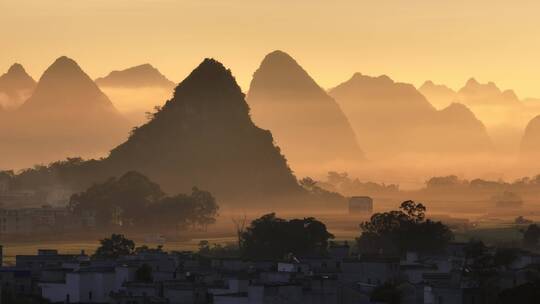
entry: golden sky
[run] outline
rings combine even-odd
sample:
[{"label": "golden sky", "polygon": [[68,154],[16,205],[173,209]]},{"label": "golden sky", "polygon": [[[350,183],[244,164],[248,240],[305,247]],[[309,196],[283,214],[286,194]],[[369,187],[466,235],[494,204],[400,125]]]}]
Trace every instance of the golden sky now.
[{"label": "golden sky", "polygon": [[174,81],[179,81],[205,57],[215,57],[232,69],[242,87],[246,89],[254,71],[265,54],[276,49],[284,50],[296,58],[324,88],[331,87],[347,79],[355,72],[372,75],[386,74],[397,80],[420,85],[426,78],[458,89],[472,75],[480,81],[495,81],[502,88],[514,88],[520,97],[540,96],[540,1],[458,0],[437,1],[433,0],[272,0],[0,0],[0,71],[4,72],[14,62],[21,62],[36,79],[57,56],[66,55],[72,57],[93,77],[103,76],[113,69],[120,69],[147,62],[152,64]]}]

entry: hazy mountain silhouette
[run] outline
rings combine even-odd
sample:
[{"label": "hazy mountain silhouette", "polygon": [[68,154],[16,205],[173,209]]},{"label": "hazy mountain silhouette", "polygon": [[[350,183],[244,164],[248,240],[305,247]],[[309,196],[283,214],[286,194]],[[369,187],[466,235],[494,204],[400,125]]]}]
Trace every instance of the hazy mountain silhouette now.
[{"label": "hazy mountain silhouette", "polygon": [[94,156],[101,155],[123,139],[129,129],[127,122],[116,110],[108,98],[101,92],[97,86],[82,70],[75,61],[66,57],[60,57],[43,73],[31,97],[18,109],[1,122],[4,127],[0,128],[1,144],[4,153],[0,167],[13,167],[28,166],[38,163],[44,163],[69,156]]},{"label": "hazy mountain silhouette", "polygon": [[428,101],[438,109],[441,109],[448,106],[456,101],[456,92],[450,88],[444,85],[440,84],[436,84],[428,80],[417,90],[421,93],[426,97]]},{"label": "hazy mountain silhouette", "polygon": [[154,107],[158,106],[162,106],[162,102],[171,96],[175,87],[175,83],[169,80],[155,68],[149,64],[144,64],[120,71],[114,71],[105,77],[96,79],[96,82],[100,88],[111,100],[117,109],[135,125],[139,125],[147,122],[146,113],[153,111]]},{"label": "hazy mountain silhouette", "polygon": [[293,167],[297,169],[305,165],[321,165],[339,160],[363,160],[363,154],[359,147],[355,134],[340,107],[308,74],[292,57],[281,51],[274,51],[266,56],[258,69],[254,74],[250,87],[247,99],[252,109],[252,116],[257,125],[271,130],[279,147],[283,150]]},{"label": "hazy mountain silhouette", "polygon": [[538,115],[529,122],[526,127],[523,136],[521,143],[521,153],[523,157],[527,158],[531,158],[537,161],[540,154],[540,115]]},{"label": "hazy mountain silhouette", "polygon": [[6,73],[0,76],[0,108],[11,109],[19,107],[32,93],[36,85],[35,81],[25,70],[22,65],[15,63],[10,67]]},{"label": "hazy mountain silhouette", "polygon": [[489,152],[492,147],[491,140],[484,125],[467,106],[459,103],[452,103],[451,105],[437,112],[433,124],[428,126],[432,131],[434,143],[443,146],[445,151],[454,153],[481,152]]},{"label": "hazy mountain silhouette", "polygon": [[513,90],[509,90],[501,91],[494,82],[489,82],[485,84],[479,83],[476,79],[472,78],[466,82],[465,86],[458,91],[456,95],[456,100],[465,104],[474,112],[476,116],[486,124],[488,128],[495,127],[502,125],[520,125],[524,114],[524,109],[523,105]]},{"label": "hazy mountain silhouette", "polygon": [[134,130],[128,140],[111,151],[110,156],[100,164],[115,175],[131,170],[136,170],[148,176],[172,193],[186,191],[194,186],[211,191],[221,200],[240,200],[252,204],[302,192],[284,157],[273,143],[272,135],[269,131],[258,128],[251,120],[248,106],[240,89],[232,75],[222,64],[212,59],[205,59],[191,74],[176,87],[174,95],[150,121]]},{"label": "hazy mountain silhouette", "polygon": [[113,71],[104,77],[98,78],[94,81],[100,86],[103,86],[129,88],[152,87],[162,87],[171,88],[175,86],[175,83],[169,80],[154,67],[149,64],[145,64],[118,71]]},{"label": "hazy mountain silhouette", "polygon": [[533,118],[539,112],[535,102],[522,102],[512,89],[503,91],[493,82],[483,83],[478,82],[475,78],[470,78],[462,88],[456,92],[449,89],[443,85],[435,85],[429,81],[424,84],[419,90],[426,96],[429,101],[439,106],[453,102],[459,102],[465,104],[485,125],[498,151],[504,155],[511,155],[517,151],[524,127],[524,123]]},{"label": "hazy mountain silhouette", "polygon": [[445,154],[482,152],[490,149],[491,144],[484,127],[464,105],[453,104],[440,111],[436,110],[422,94],[409,84],[395,82],[387,76],[371,77],[356,73],[351,79],[330,90],[330,95],[334,97],[345,111],[369,155],[374,157],[395,155],[411,153],[441,153]]},{"label": "hazy mountain silhouette", "polygon": [[483,121],[485,120],[489,122],[500,119],[498,114],[496,118],[490,117],[494,113],[483,113],[487,110],[488,112],[490,108],[496,108],[498,112],[501,106],[507,109],[520,109],[523,105],[513,90],[509,90],[501,91],[496,84],[492,82],[484,83],[480,83],[474,78],[470,78],[462,88],[456,92],[444,85],[437,85],[430,81],[426,81],[418,90],[432,103],[442,107],[449,105],[453,102],[459,102],[468,106]]},{"label": "hazy mountain silhouette", "polygon": [[464,87],[457,92],[457,99],[464,102],[469,105],[482,104],[509,104],[520,105],[520,101],[514,91],[510,90],[501,91],[494,82],[490,82],[483,84],[479,83],[475,78],[470,78],[466,83]]}]

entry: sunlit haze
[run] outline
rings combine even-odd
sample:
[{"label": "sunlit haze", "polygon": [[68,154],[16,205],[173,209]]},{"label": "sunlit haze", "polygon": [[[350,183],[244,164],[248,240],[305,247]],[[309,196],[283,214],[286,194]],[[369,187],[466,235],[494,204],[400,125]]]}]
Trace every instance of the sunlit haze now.
[{"label": "sunlit haze", "polygon": [[247,90],[252,75],[264,55],[275,49],[283,49],[300,60],[302,64],[324,88],[332,87],[347,79],[355,72],[373,75],[387,74],[396,80],[420,85],[427,79],[458,89],[473,75],[481,82],[494,81],[503,89],[513,88],[520,98],[540,96],[538,81],[540,42],[540,2],[528,0],[513,2],[499,0],[459,1],[432,1],[428,0],[390,1],[344,0],[340,1],[304,0],[293,1],[199,0],[0,0],[0,71],[4,71],[14,62],[21,62],[34,78],[38,78],[51,61],[63,54],[73,58],[94,78],[105,75],[110,71],[150,62],[172,80],[180,82],[203,57],[215,57],[232,69],[242,88]]}]

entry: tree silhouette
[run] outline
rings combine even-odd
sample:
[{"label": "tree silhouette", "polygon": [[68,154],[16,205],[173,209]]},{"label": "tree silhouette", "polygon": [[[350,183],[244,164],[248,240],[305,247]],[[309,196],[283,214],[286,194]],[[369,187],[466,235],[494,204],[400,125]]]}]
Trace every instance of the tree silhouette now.
[{"label": "tree silhouette", "polygon": [[133,254],[135,246],[135,244],[132,240],[128,239],[122,234],[112,234],[110,238],[107,238],[100,240],[100,245],[93,256],[94,258],[107,259],[115,259],[121,256],[125,256]]},{"label": "tree silhouette", "polygon": [[321,222],[314,218],[294,219],[289,221],[276,217],[275,213],[269,213],[251,222],[251,225],[245,229],[241,236],[242,251],[244,255],[250,258],[257,258],[261,259],[268,258],[276,259],[281,258],[291,253],[295,255],[325,254],[328,244],[328,240],[335,237],[328,232],[326,226]]},{"label": "tree silhouette", "polygon": [[453,234],[448,227],[441,223],[425,219],[425,214],[426,208],[422,204],[418,204],[413,201],[406,201],[401,204],[400,209],[387,212],[374,214],[369,221],[361,223],[362,234],[357,239],[357,244],[361,252],[383,253],[390,255],[398,255],[410,250],[421,252],[440,252],[445,248],[449,241],[453,239]]}]

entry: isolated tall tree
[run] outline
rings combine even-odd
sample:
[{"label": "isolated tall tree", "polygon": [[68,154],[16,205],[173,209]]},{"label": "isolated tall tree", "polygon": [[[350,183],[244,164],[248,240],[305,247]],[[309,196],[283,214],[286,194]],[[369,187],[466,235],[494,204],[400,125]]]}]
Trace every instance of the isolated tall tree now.
[{"label": "isolated tall tree", "polygon": [[262,259],[271,258],[273,259],[282,258],[286,255],[291,253],[295,255],[325,254],[330,239],[335,238],[332,234],[328,232],[325,224],[313,218],[295,219],[290,220],[290,221],[276,217],[275,213],[271,213],[263,216],[253,221],[245,230],[241,235],[241,242],[244,255],[250,258],[258,258]]},{"label": "isolated tall tree", "polygon": [[100,245],[97,249],[93,257],[95,258],[108,259],[115,259],[119,257],[124,256],[130,255],[134,253],[135,244],[132,240],[128,239],[122,234],[112,234],[110,238],[107,238],[100,240]]},{"label": "isolated tall tree", "polygon": [[410,250],[429,253],[442,251],[453,237],[453,234],[449,228],[440,222],[435,222],[425,218],[425,213],[426,209],[424,205],[410,201],[406,201],[401,204],[400,209],[387,212],[374,214],[369,221],[361,223],[362,234],[357,240],[358,247],[361,252],[375,252],[392,255],[398,255]]}]

